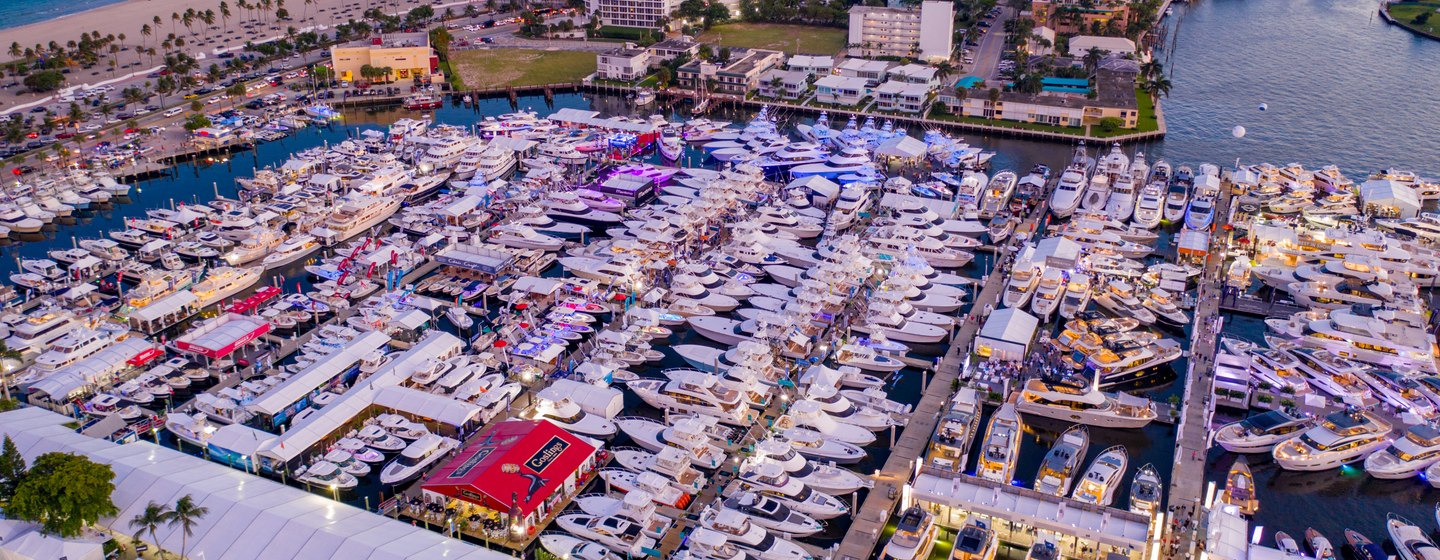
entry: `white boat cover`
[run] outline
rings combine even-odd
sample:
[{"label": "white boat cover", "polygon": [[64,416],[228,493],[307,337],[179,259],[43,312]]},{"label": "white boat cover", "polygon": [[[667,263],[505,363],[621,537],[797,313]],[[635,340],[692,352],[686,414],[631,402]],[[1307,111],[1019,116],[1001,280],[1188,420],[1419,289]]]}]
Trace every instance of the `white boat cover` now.
[{"label": "white boat cover", "polygon": [[371,331],[353,339],[344,347],[318,361],[275,387],[248,404],[245,407],[256,414],[275,415],[356,364],[372,352],[385,346],[390,341],[390,337],[383,333]]},{"label": "white boat cover", "polygon": [[480,417],[482,409],[474,404],[406,387],[394,385],[376,389],[373,404],[426,418],[454,427],[462,426]]}]

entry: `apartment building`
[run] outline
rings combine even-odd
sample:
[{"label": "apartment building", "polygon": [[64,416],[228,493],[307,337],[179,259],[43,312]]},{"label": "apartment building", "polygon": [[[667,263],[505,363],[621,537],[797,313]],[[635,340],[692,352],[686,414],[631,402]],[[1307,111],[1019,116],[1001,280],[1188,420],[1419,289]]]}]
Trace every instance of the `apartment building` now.
[{"label": "apartment building", "polygon": [[776,68],[767,72],[760,77],[758,91],[759,95],[765,97],[793,100],[798,99],[808,92],[810,74],[802,71],[784,70]]},{"label": "apartment building", "polygon": [[602,79],[626,81],[631,81],[639,79],[648,73],[652,56],[649,50],[637,47],[634,43],[628,43],[620,47],[597,55],[597,76]]},{"label": "apartment building", "polygon": [[788,69],[795,71],[802,71],[814,76],[823,76],[831,74],[835,65],[833,56],[807,55],[793,55],[787,62]]},{"label": "apartment building", "polygon": [[924,83],[912,83],[892,80],[884,83],[874,89],[872,93],[876,101],[875,108],[885,111],[893,111],[917,114],[921,113],[925,108],[930,95],[934,88]]},{"label": "apartment building", "polygon": [[861,78],[866,80],[868,86],[872,87],[884,82],[887,78],[890,68],[897,66],[895,63],[884,61],[851,58],[844,61],[835,68],[835,73],[841,76],[853,78]]},{"label": "apartment building", "polygon": [[759,89],[761,76],[771,70],[782,66],[785,58],[782,52],[769,50],[732,48],[730,60],[718,62],[699,60],[693,60],[681,67],[677,73],[677,82],[682,87],[691,88],[704,87],[713,91],[743,95]]},{"label": "apartment building", "polygon": [[655,29],[659,29],[659,21],[679,8],[680,0],[587,0],[587,8],[590,13],[598,16],[602,25],[608,26]]},{"label": "apartment building", "polygon": [[1097,72],[1094,84],[1094,98],[1080,92],[1064,91],[1070,88],[1049,88],[1036,94],[1013,92],[1001,93],[998,101],[991,103],[985,90],[972,90],[963,102],[954,96],[952,88],[943,88],[938,99],[952,111],[968,116],[1073,127],[1098,124],[1101,119],[1114,116],[1123,122],[1123,128],[1137,127],[1139,114],[1135,83],[1138,65],[1131,61],[1121,61],[1103,66]]},{"label": "apartment building", "polygon": [[853,106],[859,104],[870,92],[870,86],[868,80],[861,78],[833,75],[820,78],[815,83],[815,100],[821,103],[836,104],[846,106]]},{"label": "apartment building", "polygon": [[880,56],[911,57],[931,62],[948,61],[953,50],[954,22],[954,6],[950,1],[925,0],[918,8],[899,8],[864,6],[853,6],[849,13],[849,27],[848,42],[850,56]]},{"label": "apartment building", "polygon": [[1062,35],[1081,33],[1091,33],[1108,26],[1113,19],[1122,30],[1128,22],[1129,14],[1129,0],[1093,0],[1086,2],[1078,0],[1032,0],[1030,14],[1037,27],[1047,27]]}]

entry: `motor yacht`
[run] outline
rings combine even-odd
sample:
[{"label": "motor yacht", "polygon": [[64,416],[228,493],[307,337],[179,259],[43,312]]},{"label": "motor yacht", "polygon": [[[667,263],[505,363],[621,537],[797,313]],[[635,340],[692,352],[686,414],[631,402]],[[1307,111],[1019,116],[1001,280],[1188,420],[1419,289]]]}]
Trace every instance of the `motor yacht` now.
[{"label": "motor yacht", "polygon": [[54,340],[46,351],[36,357],[31,367],[34,371],[49,373],[65,368],[99,352],[124,337],[125,331],[115,328],[102,328],[98,329],[76,328]]},{"label": "motor yacht", "polygon": [[1133,215],[1136,205],[1136,181],[1129,175],[1122,174],[1114,179],[1103,207],[1104,212],[1110,219],[1120,223],[1127,223]]},{"label": "motor yacht", "polygon": [[344,471],[336,464],[322,460],[301,469],[292,474],[293,478],[308,485],[325,488],[344,490],[354,489],[358,484],[358,480],[356,476]]},{"label": "motor yacht", "polygon": [[1063,295],[1067,293],[1067,271],[1054,267],[1045,267],[1033,289],[1034,293],[1030,309],[1044,322],[1057,310],[1060,305]]},{"label": "motor yacht", "polygon": [[406,448],[406,441],[392,434],[377,424],[371,424],[364,427],[356,433],[354,437],[374,449],[386,453],[396,453]]},{"label": "motor yacht", "polygon": [[1363,410],[1346,410],[1327,415],[1318,425],[1308,430],[1299,437],[1282,442],[1273,449],[1272,455],[1279,466],[1288,470],[1311,471],[1327,470],[1359,461],[1389,445],[1391,425],[1372,412]]},{"label": "motor yacht", "polygon": [[618,560],[622,558],[607,548],[596,543],[561,533],[544,533],[539,538],[541,545],[545,550],[555,557],[573,560]]},{"label": "motor yacht", "polygon": [[728,509],[707,507],[700,513],[700,525],[707,531],[723,536],[727,542],[745,551],[747,556],[762,560],[808,560],[811,556],[802,547],[788,540],[777,538],[765,528],[757,523],[753,523],[750,517],[737,511]]},{"label": "motor yacht", "polygon": [[1076,151],[1070,164],[1062,173],[1050,200],[1050,210],[1058,218],[1068,218],[1080,205],[1085,190],[1089,182],[1089,173],[1094,164],[1093,160],[1087,157],[1083,146],[1079,146]]},{"label": "motor yacht", "polygon": [[644,551],[658,546],[658,540],[645,534],[643,524],[622,515],[597,516],[586,514],[562,514],[556,518],[556,523],[565,531],[580,538],[589,540],[606,547],[615,552],[629,556],[637,556],[644,555]]},{"label": "motor yacht", "polygon": [[859,446],[829,438],[817,431],[800,427],[790,427],[779,430],[771,437],[789,444],[800,454],[810,459],[820,461],[829,461],[839,464],[854,464],[867,456],[866,452]]},{"label": "motor yacht", "polygon": [[1019,453],[1018,448],[1020,440],[1021,422],[1015,403],[1007,402],[996,411],[991,418],[983,440],[982,452],[977,461],[976,474],[979,478],[1002,484],[1009,484],[1013,478],[1015,468]]},{"label": "motor yacht", "polygon": [[959,390],[951,400],[931,439],[925,462],[927,466],[955,472],[963,472],[967,466],[971,445],[979,430],[981,405],[979,394],[975,389],[966,387]]},{"label": "motor yacht", "polygon": [[503,246],[524,249],[535,249],[547,251],[557,251],[564,247],[564,240],[556,237],[540,233],[530,227],[516,223],[508,223],[491,228],[489,241]]},{"label": "motor yacht", "polygon": [[1159,224],[1164,215],[1166,200],[1166,185],[1162,182],[1151,181],[1142,188],[1135,204],[1132,223],[1139,227],[1147,229],[1153,229]]},{"label": "motor yacht", "polygon": [[685,375],[677,375],[668,380],[644,379],[628,382],[627,387],[648,404],[658,409],[700,414],[716,417],[727,423],[740,425],[748,420],[748,406],[744,401],[741,393],[720,383],[718,376],[695,371]]},{"label": "motor yacht", "polygon": [[432,464],[446,456],[460,445],[457,440],[431,433],[425,435],[409,443],[394,460],[385,465],[380,475],[380,483],[389,486],[397,485],[418,477]]},{"label": "motor yacht", "polygon": [[1118,445],[1104,450],[1089,467],[1075,488],[1072,498],[1082,502],[1103,506],[1110,504],[1128,465],[1128,452],[1125,447]]},{"label": "motor yacht", "polygon": [[1294,417],[1283,411],[1277,410],[1263,413],[1223,426],[1215,433],[1214,440],[1226,450],[1233,453],[1268,453],[1278,444],[1301,435],[1316,423],[1310,419]]},{"label": "motor yacht", "polygon": [[1074,422],[1097,427],[1120,428],[1141,428],[1157,418],[1153,403],[1147,399],[1122,393],[1102,393],[1099,388],[1100,381],[1096,372],[1091,380],[1077,375],[1065,379],[1051,378],[1040,378],[1027,381],[1016,404],[1016,409],[1021,413]]},{"label": "motor yacht", "polygon": [[1220,502],[1234,506],[1244,515],[1253,516],[1258,511],[1259,503],[1256,493],[1254,478],[1244,457],[1240,456],[1234,461],[1227,475],[1225,487],[1219,497]]},{"label": "motor yacht", "polygon": [[821,522],[807,515],[795,511],[785,504],[764,494],[752,492],[742,492],[719,501],[724,511],[734,511],[748,517],[753,523],[768,529],[796,537],[805,537],[813,535],[823,530],[824,526]]},{"label": "motor yacht", "polygon": [[938,529],[933,514],[918,505],[914,505],[902,512],[899,518],[895,532],[882,553],[882,560],[924,560],[929,557],[930,551],[937,539]]},{"label": "motor yacht", "polygon": [[1413,477],[1440,461],[1440,431],[1431,425],[1421,424],[1408,427],[1402,436],[1395,439],[1385,448],[1366,457],[1364,463],[1365,471],[1372,476],[1381,479],[1400,479]]},{"label": "motor yacht", "polygon": [[731,485],[726,487],[722,492],[725,496],[733,496],[740,492],[754,492],[769,496],[787,505],[794,510],[820,520],[831,519],[848,513],[849,509],[844,502],[833,496],[810,488],[792,477],[778,464],[772,461],[762,461],[744,465]]},{"label": "motor yacht", "polygon": [[1154,313],[1145,307],[1143,301],[1136,296],[1135,286],[1131,283],[1119,280],[1112,280],[1095,294],[1092,299],[1104,309],[1117,316],[1134,318],[1147,325],[1154,324],[1157,319]]},{"label": "motor yacht", "polygon": [[1009,200],[1014,193],[1018,178],[1015,172],[1009,170],[1005,170],[997,173],[991,178],[983,194],[979,208],[979,214],[982,219],[991,218],[1006,208]]},{"label": "motor yacht", "polygon": [[1293,348],[1287,352],[1295,358],[1299,371],[1307,376],[1314,385],[1329,394],[1355,406],[1363,406],[1373,394],[1369,386],[1358,376],[1363,373],[1363,368],[1355,363],[1335,355],[1326,350],[1311,348]]},{"label": "motor yacht", "polygon": [[210,438],[219,427],[210,422],[205,414],[201,413],[187,414],[173,412],[166,415],[165,428],[179,439],[203,449],[207,447]]},{"label": "motor yacht", "polygon": [[951,560],[993,560],[999,549],[998,535],[985,521],[972,517],[959,532],[956,537],[954,547],[950,556]]},{"label": "motor yacht", "polygon": [[1080,313],[1086,310],[1089,305],[1093,292],[1092,280],[1090,275],[1076,272],[1071,272],[1060,299],[1058,310],[1061,317],[1067,320],[1073,319]]},{"label": "motor yacht", "polygon": [[1096,173],[1090,177],[1089,183],[1084,189],[1081,199],[1080,208],[1089,213],[1103,214],[1111,191],[1111,176],[1101,173]]},{"label": "motor yacht", "polygon": [[757,443],[754,448],[756,455],[746,460],[752,464],[773,463],[780,465],[789,476],[814,490],[828,494],[838,496],[854,493],[860,489],[872,487],[874,482],[852,471],[838,467],[827,461],[813,461],[802,455],[790,444],[775,438],[770,438]]},{"label": "motor yacht", "polygon": [[398,414],[388,413],[376,417],[378,425],[390,434],[408,442],[412,442],[423,438],[427,435],[432,435],[423,424],[413,422]]},{"label": "motor yacht", "polygon": [[555,424],[570,432],[595,438],[605,439],[616,434],[618,429],[615,423],[603,416],[587,412],[561,392],[547,388],[536,393],[535,405],[529,412],[529,417],[537,420],[543,419]]},{"label": "motor yacht", "polygon": [[385,455],[377,450],[371,448],[357,438],[351,437],[345,437],[335,442],[335,448],[345,451],[358,460],[366,463],[373,464],[383,463],[385,460]]},{"label": "motor yacht", "polygon": [[1060,435],[1044,458],[1034,480],[1034,489],[1039,492],[1055,496],[1064,496],[1068,494],[1074,477],[1081,465],[1089,445],[1089,437],[1088,430],[1085,426],[1077,424],[1072,426]]},{"label": "motor yacht", "polygon": [[1398,515],[1392,513],[1387,515],[1386,528],[1391,540],[1394,544],[1401,560],[1433,560],[1440,559],[1440,549],[1430,537],[1425,529],[1421,528]]},{"label": "motor yacht", "polygon": [[1146,464],[1137,471],[1131,486],[1129,499],[1130,503],[1129,508],[1131,512],[1151,517],[1161,511],[1163,491],[1163,484],[1157,471],[1152,464]]},{"label": "motor yacht", "polygon": [[678,448],[688,452],[688,458],[693,465],[705,469],[712,469],[724,463],[728,457],[725,452],[711,441],[711,433],[723,429],[715,426],[713,417],[697,416],[693,415],[677,419],[670,425],[651,419],[640,417],[631,417],[619,418],[615,420],[616,425],[639,446],[656,453],[668,447]]}]

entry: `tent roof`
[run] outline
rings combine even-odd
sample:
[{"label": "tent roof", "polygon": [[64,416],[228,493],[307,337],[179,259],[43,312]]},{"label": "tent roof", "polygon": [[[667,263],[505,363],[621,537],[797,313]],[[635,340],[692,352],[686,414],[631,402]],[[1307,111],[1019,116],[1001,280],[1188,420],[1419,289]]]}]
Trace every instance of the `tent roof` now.
[{"label": "tent roof", "polygon": [[31,391],[43,393],[53,399],[62,399],[85,386],[97,383],[102,378],[126,366],[126,362],[135,356],[156,347],[145,338],[133,336],[119,341],[87,358],[61,369],[29,386]]},{"label": "tent roof", "polygon": [[1039,322],[1037,318],[1022,310],[1015,308],[1001,308],[992,312],[980,330],[979,336],[990,339],[1028,345],[1035,333]]},{"label": "tent roof", "polygon": [[924,142],[907,135],[902,135],[888,140],[880,144],[875,151],[876,155],[910,158],[917,158],[926,155],[927,151],[927,147]]},{"label": "tent roof", "polygon": [[[563,486],[564,482],[597,450],[594,446],[547,421],[512,420],[492,425],[470,446],[461,451],[455,458],[435,471],[423,484],[424,489],[452,496],[465,492],[466,498],[496,510],[507,511],[514,505],[526,516],[535,511],[536,507]],[[517,472],[506,472],[506,465],[516,465]]]},{"label": "tent roof", "polygon": [[1421,207],[1421,203],[1414,188],[1392,180],[1384,179],[1368,180],[1360,186],[1361,199],[1367,204],[1390,204],[1407,207],[1418,211]]},{"label": "tent roof", "polygon": [[463,426],[483,412],[480,407],[471,403],[406,387],[393,385],[380,388],[374,392],[374,404],[430,419],[451,426]]},{"label": "tent roof", "polygon": [[149,322],[180,310],[199,299],[189,290],[183,290],[164,297],[130,313],[128,317],[133,320],[143,322]]},{"label": "tent roof", "polygon": [[[507,556],[326,498],[143,441],[119,445],[83,436],[64,426],[71,418],[31,407],[0,413],[0,435],[10,436],[27,460],[51,451],[75,453],[111,466],[115,474],[112,498],[120,513],[112,518],[101,518],[100,525],[118,527],[144,509],[149,502],[171,503],[187,493],[210,512],[197,523],[186,541],[189,557],[214,559],[397,560],[443,558],[449,560],[506,560]],[[140,537],[167,550],[179,550],[183,534],[178,528],[162,527],[157,533],[158,542],[150,541],[148,532]]]},{"label": "tent roof", "polygon": [[391,338],[383,333],[370,331],[352,340],[344,347],[318,361],[275,387],[245,406],[258,414],[274,415],[355,364],[372,352],[385,346]]},{"label": "tent roof", "polygon": [[85,536],[75,539],[68,539],[42,534],[38,525],[18,520],[0,519],[0,560],[50,560],[60,558],[71,560],[103,560],[105,556],[102,542],[103,538],[90,541],[84,540]]},{"label": "tent roof", "polygon": [[270,331],[270,323],[257,318],[232,313],[228,313],[206,322],[191,330],[175,341],[176,347],[183,351],[194,352],[212,358],[222,358],[247,343],[256,339]]},{"label": "tent roof", "polygon": [[1022,490],[963,475],[956,475],[952,478],[926,473],[917,476],[913,486],[915,495],[925,501],[963,507],[970,511],[1000,517],[1044,530],[1080,536],[1104,544],[1120,547],[1144,548],[1148,541],[1150,518],[1124,510],[1097,506]]}]

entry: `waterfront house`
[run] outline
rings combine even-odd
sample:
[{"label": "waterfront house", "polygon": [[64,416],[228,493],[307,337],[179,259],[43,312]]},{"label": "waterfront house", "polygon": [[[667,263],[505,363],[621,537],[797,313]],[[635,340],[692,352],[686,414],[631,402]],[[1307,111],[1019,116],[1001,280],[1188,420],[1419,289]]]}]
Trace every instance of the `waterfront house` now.
[{"label": "waterfront house", "polygon": [[930,85],[920,83],[913,83],[891,80],[877,87],[872,92],[876,100],[876,108],[883,111],[893,111],[920,114],[926,106],[933,89]]},{"label": "waterfront house", "polygon": [[1046,85],[1040,93],[1002,92],[997,102],[991,103],[986,89],[972,89],[962,103],[953,93],[953,88],[945,88],[940,97],[952,113],[960,113],[966,116],[998,119],[1072,127],[1080,127],[1097,124],[1104,118],[1111,117],[1120,119],[1122,128],[1133,128],[1138,124],[1139,114],[1135,85],[1137,67],[1133,61],[1115,60],[1116,64],[1105,64],[1098,70],[1093,86],[1093,97],[1090,87],[1077,87],[1064,83]]},{"label": "waterfront house", "polygon": [[651,56],[651,67],[657,66],[662,62],[683,55],[694,57],[698,52],[700,43],[692,37],[685,35],[655,43],[647,48]]},{"label": "waterfront house", "polygon": [[760,77],[767,72],[782,65],[784,61],[784,54],[779,51],[731,48],[731,55],[728,61],[716,61],[693,60],[679,68],[677,75],[677,82],[682,88],[702,88],[720,92],[744,95],[759,88]]},{"label": "waterfront house", "polygon": [[784,70],[776,68],[767,72],[760,77],[758,92],[762,97],[790,99],[792,100],[801,98],[808,92],[810,74],[802,71]]},{"label": "waterfront house", "polygon": [[926,0],[917,8],[899,8],[868,6],[855,6],[850,9],[849,18],[848,49],[850,56],[889,56],[907,58],[911,57],[933,62],[948,61],[953,50],[954,22],[954,4],[947,1]]},{"label": "waterfront house", "polygon": [[834,68],[840,76],[865,79],[869,87],[875,86],[886,80],[890,69],[897,65],[893,62],[855,58],[849,58]]},{"label": "waterfront house", "polygon": [[817,102],[847,106],[853,106],[858,104],[870,93],[868,80],[864,78],[831,75],[823,77],[815,82],[815,98]]},{"label": "waterfront house", "polygon": [[1070,38],[1068,42],[1068,53],[1070,57],[1083,58],[1093,47],[1110,55],[1127,56],[1134,55],[1138,52],[1135,43],[1127,38],[1080,35]]},{"label": "waterfront house", "polygon": [[933,67],[915,64],[905,64],[889,70],[887,76],[889,80],[912,84],[922,84],[932,88],[938,87],[940,83],[938,76],[938,69]]},{"label": "waterfront house", "polygon": [[602,79],[625,81],[634,81],[647,75],[652,57],[651,52],[646,49],[638,48],[634,43],[626,43],[620,47],[601,53],[597,58],[597,76]]},{"label": "waterfront house", "polygon": [[796,71],[805,72],[813,76],[823,76],[830,75],[833,71],[835,65],[834,57],[830,56],[810,55],[794,55],[788,60],[786,65],[789,70]]}]

